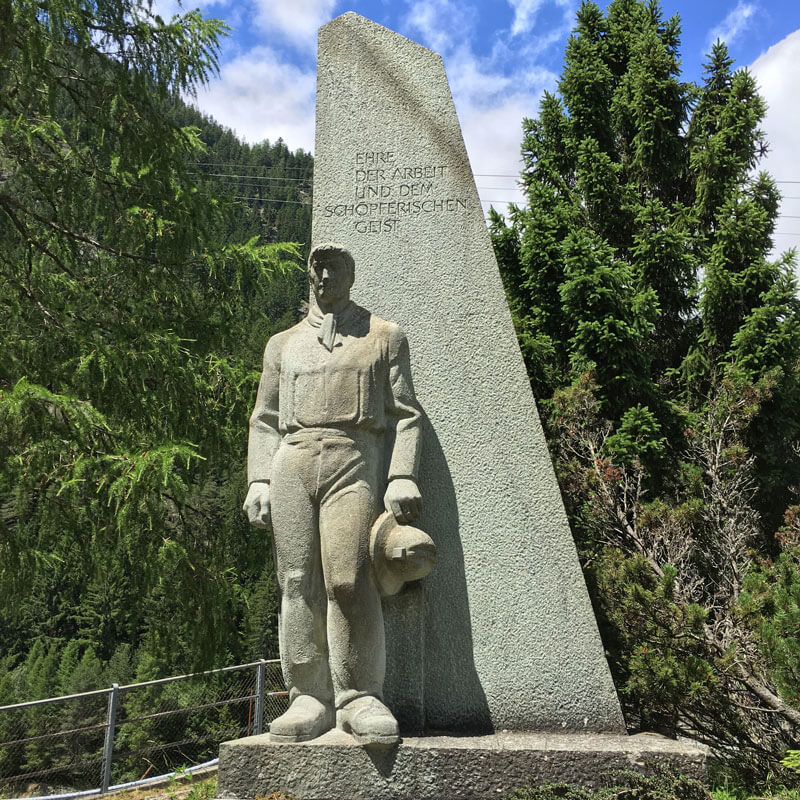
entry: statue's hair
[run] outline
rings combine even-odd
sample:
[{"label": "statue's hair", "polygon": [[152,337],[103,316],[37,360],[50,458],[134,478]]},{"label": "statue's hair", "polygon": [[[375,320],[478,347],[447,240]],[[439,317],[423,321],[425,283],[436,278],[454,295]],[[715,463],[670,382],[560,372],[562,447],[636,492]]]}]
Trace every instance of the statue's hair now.
[{"label": "statue's hair", "polygon": [[326,242],[317,245],[312,248],[308,258],[308,269],[310,270],[315,262],[319,259],[324,260],[333,255],[338,255],[342,257],[351,273],[354,273],[355,267],[355,263],[353,257],[346,247],[338,243],[332,242]]}]

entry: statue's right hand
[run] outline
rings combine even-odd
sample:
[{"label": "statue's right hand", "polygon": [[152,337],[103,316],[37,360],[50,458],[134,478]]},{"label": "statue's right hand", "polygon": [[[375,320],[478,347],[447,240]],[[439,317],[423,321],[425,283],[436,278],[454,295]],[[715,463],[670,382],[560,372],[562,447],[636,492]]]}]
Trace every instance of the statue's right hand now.
[{"label": "statue's right hand", "polygon": [[255,481],[250,484],[247,496],[243,505],[243,509],[251,525],[262,528],[267,527],[270,520],[270,497],[269,492],[270,486],[268,482],[264,481]]}]

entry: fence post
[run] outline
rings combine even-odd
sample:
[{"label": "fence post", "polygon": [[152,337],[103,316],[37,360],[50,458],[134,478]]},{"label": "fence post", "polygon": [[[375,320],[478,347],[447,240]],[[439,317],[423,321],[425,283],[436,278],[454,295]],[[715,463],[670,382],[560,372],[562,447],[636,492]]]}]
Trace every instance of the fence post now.
[{"label": "fence post", "polygon": [[101,789],[101,793],[108,791],[110,785],[113,750],[119,691],[119,684],[113,683],[109,693],[107,719],[103,755],[103,767]]},{"label": "fence post", "polygon": [[254,735],[260,735],[263,731],[263,723],[265,711],[265,679],[266,661],[262,658],[258,663],[256,675],[255,702],[255,718],[253,728]]}]

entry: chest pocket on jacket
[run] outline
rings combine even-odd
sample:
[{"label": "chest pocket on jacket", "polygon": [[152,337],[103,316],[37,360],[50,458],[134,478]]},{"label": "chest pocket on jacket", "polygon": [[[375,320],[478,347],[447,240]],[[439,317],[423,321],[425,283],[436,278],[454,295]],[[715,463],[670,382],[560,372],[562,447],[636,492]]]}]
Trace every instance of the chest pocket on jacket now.
[{"label": "chest pocket on jacket", "polygon": [[325,373],[327,412],[328,422],[354,422],[358,420],[361,407],[362,378],[360,369],[339,369]]},{"label": "chest pocket on jacket", "polygon": [[358,420],[361,401],[359,369],[339,369],[333,371],[324,370],[311,372],[302,372],[295,375],[293,382],[293,401],[295,422],[303,427],[310,427],[340,424]]}]

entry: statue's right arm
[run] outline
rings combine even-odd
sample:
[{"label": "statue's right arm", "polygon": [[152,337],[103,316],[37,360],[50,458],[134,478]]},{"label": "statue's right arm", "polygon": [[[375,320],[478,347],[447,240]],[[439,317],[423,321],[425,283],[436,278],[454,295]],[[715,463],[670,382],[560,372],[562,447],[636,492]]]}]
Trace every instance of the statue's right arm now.
[{"label": "statue's right arm", "polygon": [[279,429],[280,338],[277,336],[270,339],[265,349],[262,373],[258,389],[255,406],[250,419],[248,450],[248,477],[249,489],[244,505],[244,510],[251,524],[258,527],[264,527],[268,524],[270,511],[269,496],[269,484],[272,461],[281,440]]}]

